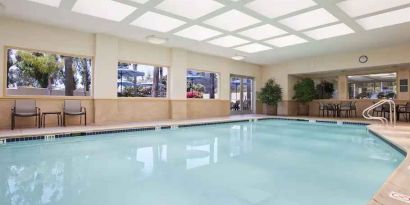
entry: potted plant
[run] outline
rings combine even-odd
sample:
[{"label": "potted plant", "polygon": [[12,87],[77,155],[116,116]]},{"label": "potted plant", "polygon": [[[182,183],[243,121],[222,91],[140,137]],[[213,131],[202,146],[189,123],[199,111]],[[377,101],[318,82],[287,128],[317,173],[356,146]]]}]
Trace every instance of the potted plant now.
[{"label": "potted plant", "polygon": [[257,98],[259,102],[263,103],[263,113],[267,115],[275,115],[277,112],[277,105],[282,99],[282,89],[278,84],[277,85],[273,79],[269,79],[265,84],[265,85],[261,90],[261,91],[257,93]]},{"label": "potted plant", "polygon": [[324,80],[319,83],[321,84],[316,85],[316,99],[328,99],[332,98],[334,91],[334,89],[333,84],[325,80]]},{"label": "potted plant", "polygon": [[304,78],[300,80],[294,85],[295,96],[292,98],[297,101],[299,103],[298,110],[298,115],[309,115],[309,107],[308,103],[312,101],[315,97],[316,96],[314,82],[312,79],[308,78]]}]

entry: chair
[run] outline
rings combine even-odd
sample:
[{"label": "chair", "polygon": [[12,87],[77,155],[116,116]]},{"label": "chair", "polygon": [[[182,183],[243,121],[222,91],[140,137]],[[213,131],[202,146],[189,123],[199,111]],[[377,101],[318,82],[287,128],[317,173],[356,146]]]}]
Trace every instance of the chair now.
[{"label": "chair", "polygon": [[342,112],[346,112],[345,113],[344,117],[350,117],[350,115],[352,103],[350,100],[349,102],[343,103],[342,102],[339,109],[340,115],[341,116],[342,116]]},{"label": "chair", "polygon": [[[381,117],[382,116],[383,110],[383,106],[379,106],[375,108],[372,110],[372,115],[375,116],[374,113],[376,113],[376,116],[379,116],[379,113]],[[376,102],[373,102],[374,105]]]},{"label": "chair", "polygon": [[349,115],[351,116],[354,111],[354,115],[356,119],[357,117],[357,112],[356,101],[352,101],[350,107]]},{"label": "chair", "polygon": [[325,105],[323,103],[319,102],[319,118],[321,115],[321,111],[323,115],[324,118],[325,112],[326,110],[327,112],[327,109]]},{"label": "chair", "polygon": [[87,119],[86,108],[81,106],[81,101],[79,100],[65,100],[64,102],[63,121],[63,125],[66,126],[66,116],[80,116],[80,124],[82,124],[82,117],[84,114],[84,123],[86,127],[87,123]]},{"label": "chair", "polygon": [[35,117],[35,125],[39,128],[41,127],[41,123],[40,116],[41,112],[40,108],[36,107],[36,101],[34,100],[16,100],[14,106],[11,110],[11,129],[14,130],[15,126],[15,118],[18,117]]},{"label": "chair", "polygon": [[397,111],[399,115],[404,114],[404,117],[406,121],[410,121],[410,103],[408,102],[409,103],[405,103],[407,104],[403,106],[399,106]]}]

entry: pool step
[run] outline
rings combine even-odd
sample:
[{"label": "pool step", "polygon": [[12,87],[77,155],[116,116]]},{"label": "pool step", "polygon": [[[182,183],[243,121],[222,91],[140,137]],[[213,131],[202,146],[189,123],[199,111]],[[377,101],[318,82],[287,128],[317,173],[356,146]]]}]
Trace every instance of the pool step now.
[{"label": "pool step", "polygon": [[1,139],[0,142],[0,144],[6,144],[7,143],[6,139]]}]

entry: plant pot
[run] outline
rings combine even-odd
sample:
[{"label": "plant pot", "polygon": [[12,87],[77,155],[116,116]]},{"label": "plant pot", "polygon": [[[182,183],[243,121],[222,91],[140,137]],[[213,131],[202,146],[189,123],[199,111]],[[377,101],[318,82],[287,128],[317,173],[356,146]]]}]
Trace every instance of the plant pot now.
[{"label": "plant pot", "polygon": [[309,106],[306,102],[306,104],[300,103],[298,103],[298,115],[301,116],[308,116],[309,114]]},{"label": "plant pot", "polygon": [[266,115],[277,115],[277,106],[270,106],[272,105],[263,104],[263,114]]}]

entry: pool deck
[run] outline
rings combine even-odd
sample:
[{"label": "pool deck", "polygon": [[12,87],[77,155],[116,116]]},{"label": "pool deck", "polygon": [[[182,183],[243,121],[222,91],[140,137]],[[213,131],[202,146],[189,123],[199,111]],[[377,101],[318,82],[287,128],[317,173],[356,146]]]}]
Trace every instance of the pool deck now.
[{"label": "pool deck", "polygon": [[[44,135],[52,135],[70,133],[76,133],[94,131],[103,131],[150,127],[182,125],[189,124],[215,123],[220,122],[270,118],[275,116],[257,115],[238,115],[226,117],[201,119],[183,120],[174,120],[156,121],[144,122],[122,123],[98,125],[61,127],[19,129],[11,130],[0,130],[0,140],[9,138]],[[367,205],[410,205],[410,157],[407,155],[405,159],[395,171],[390,176],[379,190],[370,201]],[[410,123],[400,123],[394,128],[383,126],[374,121],[368,121],[361,119],[329,118],[307,117],[276,117],[278,118],[316,120],[327,121],[354,122],[364,122],[369,123],[368,129],[372,131],[381,137],[400,148],[406,153],[410,153]]]}]

